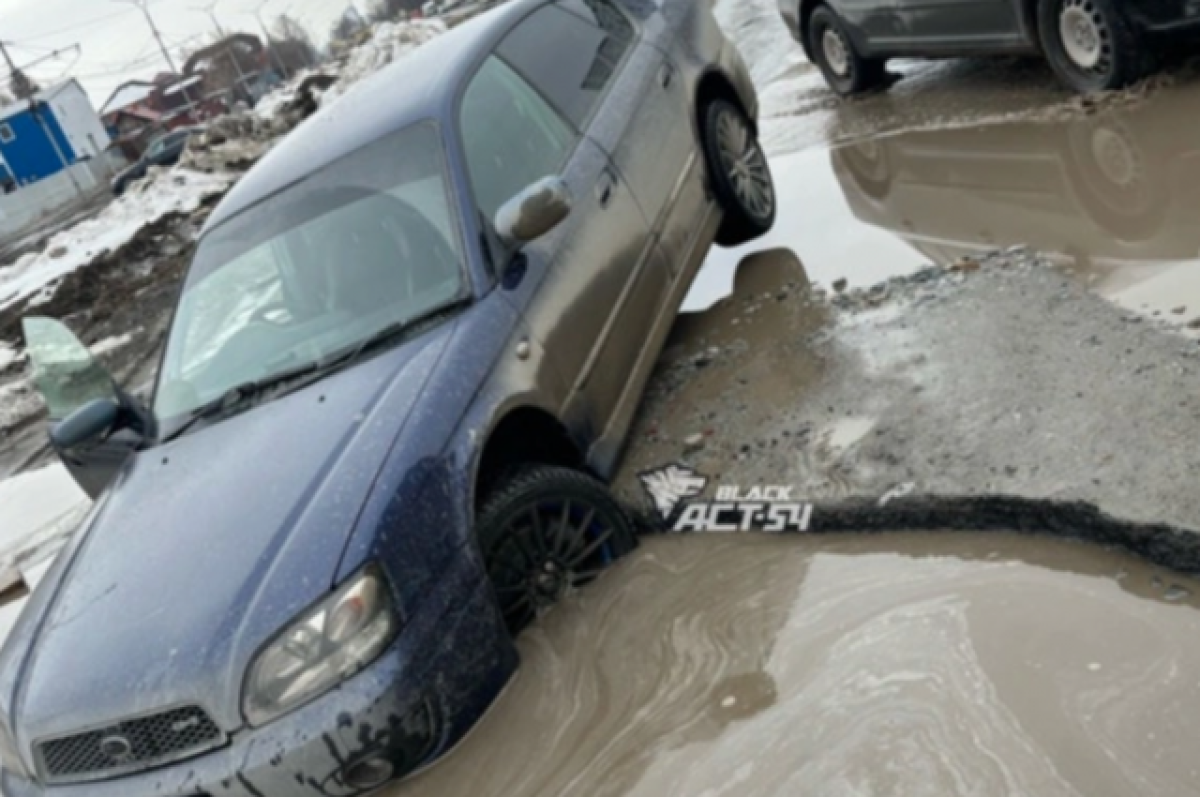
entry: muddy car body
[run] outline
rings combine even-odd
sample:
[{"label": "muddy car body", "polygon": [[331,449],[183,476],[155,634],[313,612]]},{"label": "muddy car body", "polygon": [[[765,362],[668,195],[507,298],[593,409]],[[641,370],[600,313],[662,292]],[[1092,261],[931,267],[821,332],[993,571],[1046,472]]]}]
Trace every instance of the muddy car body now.
[{"label": "muddy car body", "polygon": [[1189,3],[1163,0],[928,0],[778,0],[785,23],[835,91],[846,96],[885,86],[885,64],[892,57],[921,57],[938,58],[989,55],[1044,55],[1062,81],[1080,92],[1117,89],[1142,77],[1154,66],[1154,56],[1165,44],[1195,39],[1200,29],[1200,17]]},{"label": "muddy car body", "polygon": [[[610,474],[644,386],[685,292],[714,239],[736,244],[770,227],[775,209],[769,180],[745,183],[764,163],[753,132],[758,102],[743,64],[703,4],[520,0],[455,29],[352,91],[301,127],[246,176],[211,215],[184,287],[150,409],[96,378],[54,321],[27,321],[30,350],[54,420],[52,437],[69,470],[99,500],[25,610],[0,660],[0,744],[4,794],[102,797],[351,795],[408,773],[447,752],[491,703],[518,665],[510,634],[538,610],[634,544],[630,525],[598,480]],[[502,575],[529,540],[549,546],[508,582]],[[390,290],[408,303],[387,322]],[[297,368],[297,352],[317,348],[321,355]],[[297,329],[317,332],[278,349]]]}]

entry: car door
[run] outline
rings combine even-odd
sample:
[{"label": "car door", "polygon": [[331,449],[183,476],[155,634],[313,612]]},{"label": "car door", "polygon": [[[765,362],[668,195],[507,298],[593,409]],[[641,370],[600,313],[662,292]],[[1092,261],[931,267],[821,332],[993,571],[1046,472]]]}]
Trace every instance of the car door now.
[{"label": "car door", "polygon": [[[618,173],[627,182],[665,256],[671,275],[678,274],[696,248],[706,201],[703,158],[695,140],[692,103],[676,66],[665,50],[642,38],[632,19],[612,0],[561,0],[540,12],[537,23],[523,27],[501,49],[524,74],[546,76],[545,92],[551,101],[561,105],[575,124],[608,153]],[[564,41],[561,54],[549,50],[544,42]]]},{"label": "car door", "polygon": [[[33,364],[35,384],[47,407],[49,431],[53,430],[74,411],[96,399],[118,400],[118,391],[110,375],[62,322],[47,318],[31,317],[23,320],[27,350]],[[104,491],[128,458],[144,440],[141,436],[128,428],[113,434],[103,441],[87,447],[55,450],[68,471],[83,490],[93,499]]]},{"label": "car door", "polygon": [[[655,262],[647,225],[630,191],[603,150],[579,132],[528,80],[495,54],[482,65],[464,93],[459,114],[463,146],[477,209],[489,220],[503,203],[543,176],[558,175],[564,180],[572,197],[571,213],[555,230],[516,253],[504,252],[501,257],[520,257],[532,270],[507,292],[519,308],[568,387],[562,411],[576,428],[602,428],[641,350],[623,338],[629,327],[650,323],[641,314],[661,298],[664,285],[662,261]],[[571,43],[548,41],[547,47]]]},{"label": "car door", "polygon": [[1019,36],[1020,32],[1015,2],[1011,0],[891,0],[899,30],[897,36],[917,50],[939,50],[950,51],[967,49],[974,45],[998,45]]}]

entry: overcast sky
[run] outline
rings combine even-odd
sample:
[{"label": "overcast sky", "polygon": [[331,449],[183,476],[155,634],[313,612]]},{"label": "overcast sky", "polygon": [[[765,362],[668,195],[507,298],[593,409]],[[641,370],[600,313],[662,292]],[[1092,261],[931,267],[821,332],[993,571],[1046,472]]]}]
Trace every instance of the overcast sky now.
[{"label": "overcast sky", "polygon": [[[97,111],[117,85],[131,78],[148,77],[167,69],[140,9],[117,0],[0,0],[0,40],[11,44],[10,52],[19,67],[55,51],[79,43],[82,54],[68,53],[30,68],[29,73],[44,86],[76,76],[87,90]],[[269,22],[284,11],[308,27],[318,45],[322,44],[334,20],[345,10],[348,0],[218,0],[214,13],[225,29],[258,30],[253,10],[261,4],[263,18]],[[180,67],[179,50],[189,43],[196,44],[213,29],[213,22],[202,8],[213,0],[151,0],[150,10]],[[354,0],[364,11],[367,0]]]}]

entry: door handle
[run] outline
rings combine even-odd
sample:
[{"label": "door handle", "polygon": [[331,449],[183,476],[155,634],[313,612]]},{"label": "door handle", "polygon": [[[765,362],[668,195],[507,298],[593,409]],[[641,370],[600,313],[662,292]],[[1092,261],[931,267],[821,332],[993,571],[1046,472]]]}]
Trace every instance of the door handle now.
[{"label": "door handle", "polygon": [[610,205],[616,189],[616,177],[609,168],[605,168],[601,174],[596,187],[596,195],[598,203],[602,208],[606,208]]},{"label": "door handle", "polygon": [[665,89],[669,89],[673,83],[675,70],[673,66],[670,62],[664,62],[660,69],[659,76],[661,86]]}]

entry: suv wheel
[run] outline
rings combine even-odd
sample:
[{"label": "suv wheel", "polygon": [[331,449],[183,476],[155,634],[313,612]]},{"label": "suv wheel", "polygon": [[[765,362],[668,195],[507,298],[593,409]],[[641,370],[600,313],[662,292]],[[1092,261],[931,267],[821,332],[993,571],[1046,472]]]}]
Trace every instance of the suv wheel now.
[{"label": "suv wheel", "polygon": [[813,13],[809,23],[809,46],[829,86],[839,95],[845,97],[863,93],[881,87],[885,79],[885,60],[864,58],[856,51],[843,23],[833,10],[826,6],[820,6]]},{"label": "suv wheel", "polygon": [[775,189],[769,166],[751,123],[739,107],[726,100],[719,99],[710,103],[703,111],[705,156],[714,191],[726,217],[717,235],[717,243],[723,246],[736,246],[762,236],[771,229],[775,221],[777,206]]},{"label": "suv wheel", "polygon": [[1062,81],[1077,92],[1088,93],[1120,89],[1136,81],[1148,71],[1148,56],[1141,51],[1139,37],[1113,0],[1042,0],[1039,7],[1039,25],[1043,48],[1051,66]]},{"label": "suv wheel", "polygon": [[508,628],[514,636],[557,603],[572,589],[591,583],[604,569],[636,547],[636,533],[627,515],[603,484],[578,471],[537,465],[518,472],[491,492],[479,513],[476,534],[496,596]]}]

